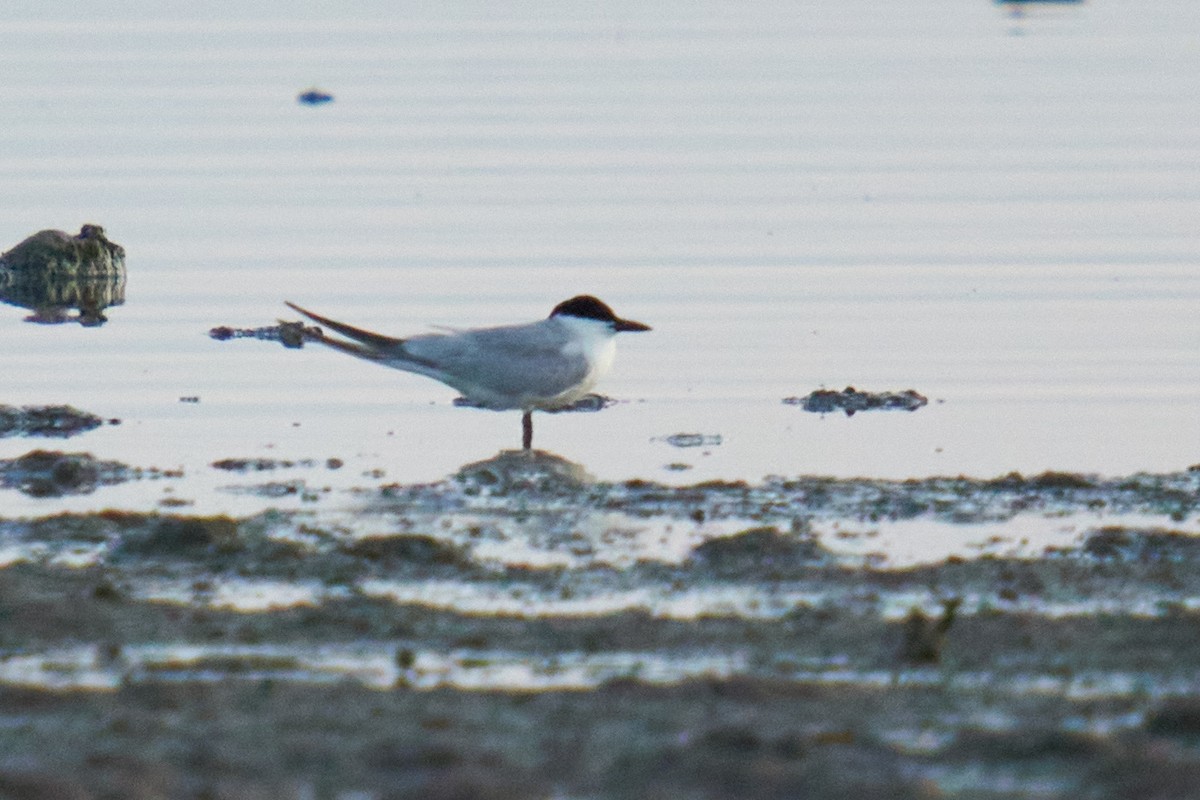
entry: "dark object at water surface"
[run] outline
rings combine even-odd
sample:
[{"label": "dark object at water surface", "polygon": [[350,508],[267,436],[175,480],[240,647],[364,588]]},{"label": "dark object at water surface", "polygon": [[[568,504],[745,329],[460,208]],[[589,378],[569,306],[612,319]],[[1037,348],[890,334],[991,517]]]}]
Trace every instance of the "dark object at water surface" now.
[{"label": "dark object at water surface", "polygon": [[788,405],[800,405],[806,411],[823,414],[841,410],[849,417],[859,411],[876,410],[900,410],[913,411],[927,404],[929,399],[912,389],[899,392],[862,392],[850,386],[841,391],[818,389],[803,397],[786,397],[782,402]]},{"label": "dark object at water surface", "polygon": [[60,230],[48,229],[37,232],[0,256],[0,269],[20,273],[58,274],[75,277],[109,276],[125,272],[125,249],[110,241],[101,225],[85,224],[78,235],[74,236]]},{"label": "dark object at water surface", "polygon": [[110,241],[101,226],[86,224],[75,237],[61,230],[44,230],[34,234],[0,256],[0,301],[33,311],[26,321],[44,324],[78,323],[86,327],[96,327],[107,321],[103,309],[123,303],[126,277],[124,248]]},{"label": "dark object at water surface", "polygon": [[333,101],[334,97],[330,94],[313,87],[301,93],[297,96],[297,100],[302,104],[311,105],[319,105],[328,103]]},{"label": "dark object at water surface", "polygon": [[66,438],[97,428],[103,424],[103,420],[95,415],[66,405],[50,406],[31,406],[17,407],[0,404],[0,438],[15,436],[32,436]]},{"label": "dark object at water surface", "polygon": [[100,486],[116,484],[130,479],[130,469],[117,462],[96,460],[90,453],[66,453],[55,451],[34,450],[18,458],[10,460],[0,460],[0,488],[14,488],[30,497],[59,497],[92,493]]},{"label": "dark object at water surface", "polygon": [[312,339],[321,336],[320,328],[308,327],[299,322],[282,322],[276,325],[250,329],[227,326],[220,326],[210,329],[209,337],[218,341],[225,341],[238,338],[253,338],[266,341],[279,341],[286,347],[294,349],[302,348],[306,339]]}]

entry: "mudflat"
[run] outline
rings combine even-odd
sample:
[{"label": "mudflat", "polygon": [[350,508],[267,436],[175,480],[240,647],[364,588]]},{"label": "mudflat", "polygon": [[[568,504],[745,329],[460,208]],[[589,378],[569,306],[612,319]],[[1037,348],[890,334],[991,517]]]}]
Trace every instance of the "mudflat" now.
[{"label": "mudflat", "polygon": [[[1187,797],[1200,780],[1200,539],[1196,539],[1200,470],[1109,478],[1071,474],[888,481],[817,478],[670,486],[641,481],[601,484],[554,455],[506,453],[432,484],[364,488],[334,502],[313,488],[314,508],[235,517],[113,511],[0,521],[0,797],[426,798],[634,797]],[[904,555],[903,538],[943,537],[958,532],[974,543],[962,548]],[[254,479],[242,491],[281,492],[271,464],[254,462],[238,473]]]}]

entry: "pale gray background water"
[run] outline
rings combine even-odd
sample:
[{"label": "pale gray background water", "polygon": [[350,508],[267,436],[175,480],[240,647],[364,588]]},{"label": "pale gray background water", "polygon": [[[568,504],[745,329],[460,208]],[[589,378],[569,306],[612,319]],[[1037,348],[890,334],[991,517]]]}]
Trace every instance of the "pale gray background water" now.
[{"label": "pale gray background water", "polygon": [[[186,469],[176,493],[215,509],[247,501],[209,490],[231,479],[206,465],[222,457],[344,458],[345,470],[301,473],[314,486],[432,479],[519,443],[519,417],[453,408],[443,386],[321,351],[207,339],[210,326],[271,324],[287,299],[386,333],[533,319],[576,292],[592,292],[656,331],[626,338],[603,392],[630,402],[599,414],[540,417],[536,443],[606,478],[643,477],[674,482],[803,473],[897,477],[1059,469],[1110,473],[1177,470],[1200,461],[1200,47],[1200,8],[1183,0],[1036,7],[1021,19],[984,0],[779,4],[653,3],[221,4],[181,7],[128,1],[85,16],[73,2],[9,2],[0,9],[0,249],[41,228],[97,223],[128,249],[128,299],[101,329],[24,324],[22,310],[0,305],[0,403],[67,403],[123,420],[68,445],[139,465]],[[916,413],[819,417],[779,403],[783,397],[849,384],[872,390],[918,389],[936,402]],[[163,486],[141,484],[54,506],[150,505],[162,497]],[[721,446],[681,451],[655,439],[683,431],[722,435]],[[337,97],[324,108],[298,106],[294,95],[314,83]],[[0,458],[27,452],[30,440],[0,440]],[[50,510],[6,492],[4,508]]]}]

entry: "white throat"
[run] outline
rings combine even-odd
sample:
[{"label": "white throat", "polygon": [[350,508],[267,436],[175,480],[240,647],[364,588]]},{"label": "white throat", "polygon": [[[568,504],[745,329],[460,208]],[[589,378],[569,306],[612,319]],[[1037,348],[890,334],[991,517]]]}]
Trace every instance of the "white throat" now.
[{"label": "white throat", "polygon": [[593,381],[610,369],[615,353],[615,332],[610,324],[604,321],[564,315],[556,317],[569,333],[570,340],[563,350],[583,355],[589,362],[591,377]]}]

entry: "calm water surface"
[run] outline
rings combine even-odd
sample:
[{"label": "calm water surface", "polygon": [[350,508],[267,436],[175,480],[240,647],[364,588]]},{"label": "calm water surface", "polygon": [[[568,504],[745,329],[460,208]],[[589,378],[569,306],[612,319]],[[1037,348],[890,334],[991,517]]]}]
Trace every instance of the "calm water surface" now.
[{"label": "calm water surface", "polygon": [[[171,13],[152,3],[123,2],[99,19],[83,18],[69,2],[7,2],[0,15],[0,250],[41,229],[99,223],[129,252],[126,299],[100,328],[26,324],[24,309],[0,305],[0,403],[67,403],[124,421],[63,445],[138,465],[185,469],[170,491],[209,510],[264,503],[218,490],[236,479],[207,466],[224,457],[342,458],[345,468],[297,473],[314,485],[345,486],[435,479],[519,443],[519,416],[453,408],[449,388],[312,347],[297,352],[259,341],[214,342],[205,335],[213,325],[260,326],[290,315],[284,298],[385,333],[534,319],[571,294],[593,292],[655,331],[622,339],[615,370],[599,389],[626,402],[600,413],[539,417],[535,442],[605,478],[641,477],[674,482],[810,473],[891,477],[1061,469],[1110,473],[1177,470],[1200,461],[1200,127],[1200,50],[1193,45],[1200,9],[1183,0],[1044,6],[1018,18],[988,1],[800,3],[791,13],[719,3],[506,4],[503,8],[361,4],[352,12],[321,5],[223,4]],[[873,390],[918,389],[932,400],[919,412],[816,417],[780,400],[846,384]],[[7,492],[0,499],[7,513],[157,504],[165,485],[140,483],[50,505]],[[677,432],[721,435],[717,446],[679,450],[662,439]],[[337,99],[317,108],[298,105],[294,95],[315,83]],[[0,439],[0,458],[19,456],[37,443]]]}]

